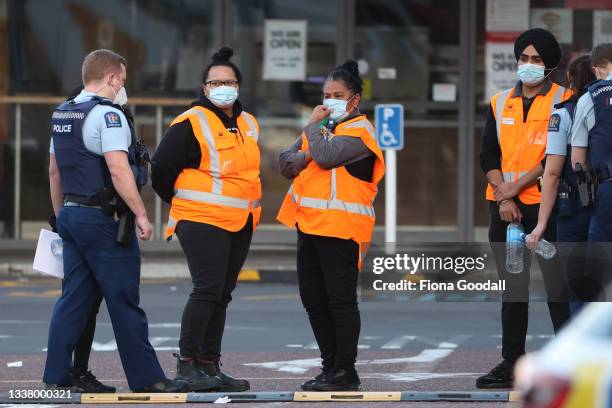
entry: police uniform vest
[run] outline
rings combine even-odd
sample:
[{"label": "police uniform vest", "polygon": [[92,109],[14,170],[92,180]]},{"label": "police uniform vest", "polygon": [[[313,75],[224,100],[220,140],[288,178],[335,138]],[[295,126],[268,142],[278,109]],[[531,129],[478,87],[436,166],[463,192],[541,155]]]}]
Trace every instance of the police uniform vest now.
[{"label": "police uniform vest", "polygon": [[[508,89],[493,96],[491,103],[496,122],[498,140],[501,151],[501,170],[505,182],[514,182],[537,166],[544,158],[547,140],[547,134],[550,117],[555,105],[571,96],[566,89],[553,83],[550,89],[545,95],[537,95],[532,103],[525,121],[524,121],[522,96],[514,94],[514,88]],[[523,204],[536,204],[540,202],[541,194],[535,184],[521,191],[518,197]],[[495,201],[493,188],[489,183],[486,193],[486,200]]]},{"label": "police uniform vest", "polygon": [[608,178],[612,177],[612,80],[601,80],[592,84],[588,87],[588,91],[593,101],[595,118],[595,125],[589,132],[589,159],[591,168],[594,169],[599,178]]},{"label": "police uniform vest", "polygon": [[[297,225],[301,231],[308,234],[354,240],[360,247],[360,265],[371,238],[375,222],[375,214],[373,202],[377,193],[377,184],[383,178],[385,170],[383,154],[376,141],[374,128],[363,114],[337,125],[335,129],[336,137],[359,137],[376,157],[371,181],[365,181],[352,176],[344,166],[326,170],[318,166],[313,159],[293,181],[276,218],[283,224],[291,228]],[[301,151],[308,151],[308,142],[306,135],[302,133]]]},{"label": "police uniform vest", "polygon": [[[566,182],[576,190],[578,189],[576,175],[572,167],[571,154],[571,145],[568,140],[568,142],[566,153],[566,159],[563,166],[561,174],[561,179]],[[555,109],[559,109],[563,108],[567,111],[572,119],[574,118],[575,109],[576,105],[576,101],[570,99],[555,105]],[[554,125],[552,122],[550,125]],[[551,116],[551,121],[553,120]]]},{"label": "police uniform vest", "polygon": [[[88,101],[77,103],[72,100],[67,101],[58,106],[52,114],[51,127],[56,160],[60,175],[63,194],[82,198],[81,202],[85,203],[95,199],[98,193],[107,188],[112,188],[112,181],[109,170],[103,155],[99,155],[88,150],[84,144],[83,135],[83,125],[88,114],[98,104],[121,108],[102,98],[95,97]],[[132,142],[128,150],[128,159],[131,165],[135,164],[135,149],[133,127],[129,127],[132,133]]]},{"label": "police uniform vest", "polygon": [[213,225],[231,232],[239,231],[246,224],[249,214],[253,214],[253,229],[258,224],[261,212],[260,152],[258,145],[259,125],[251,114],[243,111],[237,119],[237,132],[233,133],[224,126],[220,118],[212,111],[200,106],[194,106],[176,118],[170,126],[188,120],[201,149],[201,160],[198,168],[187,168],[180,173],[174,185],[175,194],[172,199],[166,234],[166,238],[170,239],[179,220],[186,220]]}]

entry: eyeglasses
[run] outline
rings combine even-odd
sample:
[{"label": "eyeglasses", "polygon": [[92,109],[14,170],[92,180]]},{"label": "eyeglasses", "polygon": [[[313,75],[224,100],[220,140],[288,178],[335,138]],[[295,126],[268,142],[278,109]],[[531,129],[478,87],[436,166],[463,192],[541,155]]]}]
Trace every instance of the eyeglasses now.
[{"label": "eyeglasses", "polygon": [[205,82],[206,85],[208,85],[212,88],[216,88],[222,86],[238,87],[238,81],[236,80],[212,80],[210,81]]}]

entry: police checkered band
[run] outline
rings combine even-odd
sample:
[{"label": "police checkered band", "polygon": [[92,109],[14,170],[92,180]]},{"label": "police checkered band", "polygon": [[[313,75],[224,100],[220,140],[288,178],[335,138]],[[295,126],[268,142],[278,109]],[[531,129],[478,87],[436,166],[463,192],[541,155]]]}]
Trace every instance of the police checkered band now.
[{"label": "police checkered band", "polygon": [[612,85],[608,85],[597,89],[592,93],[592,97],[597,97],[600,93],[612,91]]},{"label": "police checkered band", "polygon": [[81,120],[85,118],[85,114],[83,112],[73,111],[64,111],[66,112],[59,111],[55,111],[52,116],[53,119],[79,119]]}]

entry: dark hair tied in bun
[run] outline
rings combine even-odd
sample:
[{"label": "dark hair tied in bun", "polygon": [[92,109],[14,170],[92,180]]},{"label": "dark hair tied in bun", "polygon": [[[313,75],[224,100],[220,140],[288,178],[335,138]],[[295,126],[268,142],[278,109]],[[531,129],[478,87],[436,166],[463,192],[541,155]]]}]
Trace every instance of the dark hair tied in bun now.
[{"label": "dark hair tied in bun", "polygon": [[206,83],[210,69],[216,66],[226,66],[231,68],[234,72],[239,85],[242,81],[241,73],[237,66],[232,62],[230,60],[234,53],[233,49],[229,47],[225,46],[213,54],[211,63],[206,67],[203,73],[202,78],[202,83]]},{"label": "dark hair tied in bun", "polygon": [[355,94],[362,94],[363,90],[363,81],[359,74],[359,70],[357,61],[353,60],[348,60],[343,64],[334,69],[327,79],[329,81],[336,81],[340,80],[344,82],[349,90],[351,90]]}]

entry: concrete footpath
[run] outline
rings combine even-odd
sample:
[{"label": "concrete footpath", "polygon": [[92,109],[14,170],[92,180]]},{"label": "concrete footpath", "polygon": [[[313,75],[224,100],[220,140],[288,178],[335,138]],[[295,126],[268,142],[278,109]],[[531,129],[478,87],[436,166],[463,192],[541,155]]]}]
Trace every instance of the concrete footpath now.
[{"label": "concrete footpath", "polygon": [[[255,231],[250,252],[240,277],[240,281],[253,281],[283,283],[296,283],[295,267],[296,233],[281,226],[262,225]],[[140,242],[142,257],[142,279],[175,278],[186,278],[190,277],[184,255],[176,238],[169,242],[163,241]],[[39,276],[40,274],[31,268],[37,242],[33,240],[16,240],[0,239],[0,276],[11,277],[26,277]],[[399,227],[398,232],[398,248],[413,249],[428,242],[453,242],[456,238],[456,230],[448,227]],[[384,241],[384,229],[378,226],[374,232],[373,247],[382,246]]]}]

